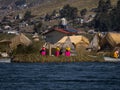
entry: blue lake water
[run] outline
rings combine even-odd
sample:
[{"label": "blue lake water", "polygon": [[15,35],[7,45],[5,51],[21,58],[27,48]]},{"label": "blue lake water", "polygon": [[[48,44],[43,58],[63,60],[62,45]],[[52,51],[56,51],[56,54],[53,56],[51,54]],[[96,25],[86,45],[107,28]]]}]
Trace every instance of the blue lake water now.
[{"label": "blue lake water", "polygon": [[79,63],[0,63],[0,90],[120,90],[120,63],[108,63],[90,62],[81,62]]}]

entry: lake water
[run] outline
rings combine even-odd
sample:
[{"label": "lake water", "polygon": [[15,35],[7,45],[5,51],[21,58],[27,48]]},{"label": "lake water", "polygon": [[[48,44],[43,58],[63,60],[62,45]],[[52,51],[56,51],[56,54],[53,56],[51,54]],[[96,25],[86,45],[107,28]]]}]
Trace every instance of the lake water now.
[{"label": "lake water", "polygon": [[108,63],[90,62],[81,62],[79,63],[0,63],[0,90],[120,90],[120,63]]}]

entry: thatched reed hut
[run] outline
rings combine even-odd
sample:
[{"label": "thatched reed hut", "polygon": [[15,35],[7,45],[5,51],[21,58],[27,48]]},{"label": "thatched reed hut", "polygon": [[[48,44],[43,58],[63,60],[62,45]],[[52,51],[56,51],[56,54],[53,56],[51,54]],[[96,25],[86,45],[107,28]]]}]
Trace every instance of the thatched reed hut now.
[{"label": "thatched reed hut", "polygon": [[85,47],[89,45],[89,40],[85,37],[81,35],[74,35],[72,36],[65,36],[56,43],[58,46],[61,45],[67,41],[65,40],[69,37],[70,40],[73,45],[77,48],[82,45],[82,46],[86,46]]},{"label": "thatched reed hut", "polygon": [[10,44],[12,42],[10,40],[4,39],[0,41],[0,44]]},{"label": "thatched reed hut", "polygon": [[[65,36],[58,41],[54,44],[51,44],[52,49],[53,48],[56,48],[57,46],[62,47],[63,45],[66,41],[68,37],[69,37],[70,40],[69,40],[72,44],[73,46],[74,44],[75,48],[79,48],[79,46],[82,46],[87,47],[89,44],[89,40],[85,37],[81,35],[74,35],[72,36]],[[43,45],[47,47],[48,47],[48,44]]]},{"label": "thatched reed hut", "polygon": [[95,34],[92,40],[88,46],[87,49],[90,51],[96,51],[100,50],[100,41],[101,41],[99,33],[98,33],[96,34]]},{"label": "thatched reed hut", "polygon": [[120,33],[109,33],[111,32],[107,33],[105,39],[106,37],[107,42],[113,47],[120,46]]},{"label": "thatched reed hut", "polygon": [[11,48],[12,49],[16,49],[18,45],[21,45],[28,46],[32,44],[32,41],[26,36],[22,33],[20,33],[20,34],[11,39],[10,49]]},{"label": "thatched reed hut", "polygon": [[103,39],[102,37],[100,44],[101,42],[101,49],[103,49],[108,48],[112,50],[117,47],[120,47],[120,33],[114,32],[108,32],[104,37]]},{"label": "thatched reed hut", "polygon": [[89,48],[87,49],[92,48],[92,50],[97,50],[95,51],[102,50],[112,50],[117,47],[120,47],[120,33],[114,32],[109,32],[105,34],[106,35],[101,36],[98,34],[96,34],[88,47]]},{"label": "thatched reed hut", "polygon": [[49,47],[53,49],[54,48],[59,47],[64,50],[63,51],[63,53],[66,47],[70,47],[71,48],[71,52],[76,53],[76,49],[77,49],[81,46],[87,47],[89,44],[89,40],[85,37],[81,35],[75,35],[71,36],[65,36],[55,43],[54,44],[46,43],[42,46],[44,46],[49,49]]}]

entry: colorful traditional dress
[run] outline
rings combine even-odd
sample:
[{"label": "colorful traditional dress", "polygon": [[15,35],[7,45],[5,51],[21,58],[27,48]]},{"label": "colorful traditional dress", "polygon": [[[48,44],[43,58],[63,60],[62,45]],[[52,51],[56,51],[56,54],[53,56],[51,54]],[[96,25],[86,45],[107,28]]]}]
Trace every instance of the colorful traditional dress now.
[{"label": "colorful traditional dress", "polygon": [[65,56],[68,56],[68,58],[71,54],[70,49],[71,48],[67,47],[65,52]]},{"label": "colorful traditional dress", "polygon": [[65,52],[65,56],[68,56],[69,57],[71,53],[69,53],[71,52],[66,50]]},{"label": "colorful traditional dress", "polygon": [[45,56],[46,55],[46,51],[45,47],[43,47],[40,52],[42,56]]},{"label": "colorful traditional dress", "polygon": [[57,58],[60,54],[60,50],[58,46],[56,49],[55,56],[57,56]]}]

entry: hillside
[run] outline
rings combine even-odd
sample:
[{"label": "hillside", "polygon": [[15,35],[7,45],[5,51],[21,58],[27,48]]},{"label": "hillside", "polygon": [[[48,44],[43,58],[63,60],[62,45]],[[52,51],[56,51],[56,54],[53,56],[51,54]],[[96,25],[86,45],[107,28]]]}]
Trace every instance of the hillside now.
[{"label": "hillside", "polygon": [[[25,12],[27,10],[31,10],[32,12],[32,14],[40,16],[39,15],[47,14],[45,13],[50,13],[54,10],[58,10],[64,6],[64,5],[69,4],[70,6],[77,7],[79,11],[80,10],[84,8],[87,8],[85,9],[90,10],[92,8],[97,7],[98,3],[99,0],[0,0],[0,7],[3,6],[10,6],[11,4],[11,7],[15,7],[15,2],[18,1],[18,2],[20,1],[26,3],[28,7],[26,10],[26,8],[19,12]],[[117,0],[111,0],[111,1],[113,5],[116,4]]]},{"label": "hillside", "polygon": [[[49,13],[54,10],[58,10],[64,6],[64,5],[69,4],[71,6],[79,8],[77,9],[80,10],[84,8],[88,8],[86,9],[96,7],[98,2],[96,2],[94,1],[97,1],[95,0],[88,0],[90,1],[86,0],[88,1],[80,0],[57,0],[56,2],[56,0],[53,2],[43,3],[42,5],[35,7],[31,9],[33,13],[34,14],[41,15],[46,13],[47,11]],[[93,2],[94,2],[95,2],[94,4]]]}]

